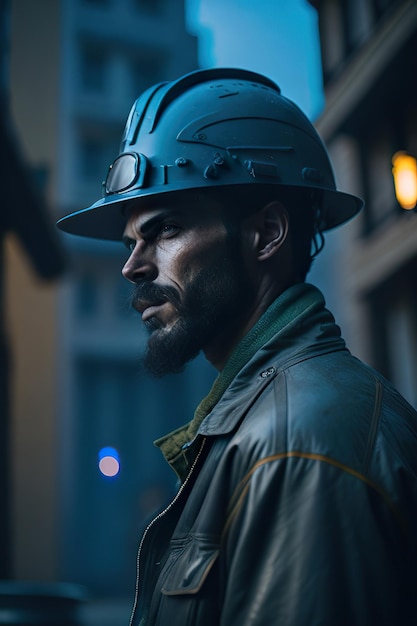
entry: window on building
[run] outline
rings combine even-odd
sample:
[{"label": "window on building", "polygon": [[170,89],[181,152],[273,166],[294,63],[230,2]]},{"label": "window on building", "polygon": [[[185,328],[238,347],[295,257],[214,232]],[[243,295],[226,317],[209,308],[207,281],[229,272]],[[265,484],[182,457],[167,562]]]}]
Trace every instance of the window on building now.
[{"label": "window on building", "polygon": [[102,151],[103,143],[98,139],[90,137],[86,137],[82,139],[81,144],[79,164],[80,168],[80,173],[83,179],[97,179],[97,174],[103,176],[104,172],[104,168],[102,166]]},{"label": "window on building", "polygon": [[415,258],[393,276],[370,296],[371,312],[372,310],[373,348],[375,365],[394,385],[400,392],[413,406],[417,407],[417,258]]},{"label": "window on building", "polygon": [[392,160],[393,149],[392,138],[378,127],[378,132],[370,138],[368,142],[363,149],[363,158],[364,162],[363,173],[365,178],[364,187],[366,191],[366,197],[365,220],[367,231],[371,231],[381,224],[399,209],[396,202],[392,174]]},{"label": "window on building", "polygon": [[97,188],[105,178],[108,168],[118,153],[120,138],[120,128],[114,130],[97,126],[90,126],[83,124],[80,129],[77,163],[77,178],[84,183],[92,183]]},{"label": "window on building", "polygon": [[98,292],[97,294],[98,287],[97,283],[93,275],[85,273],[79,277],[76,287],[76,301],[77,317],[82,319],[89,318],[96,316],[98,312]]},{"label": "window on building", "polygon": [[153,50],[144,50],[141,55],[132,59],[130,63],[130,78],[132,94],[133,99],[138,98],[144,90],[164,79],[162,76],[161,68],[165,66],[160,54],[156,55]]},{"label": "window on building", "polygon": [[407,149],[410,153],[417,157],[417,106],[413,103],[406,115],[405,124],[406,129]]},{"label": "window on building", "polygon": [[349,53],[364,42],[369,36],[371,32],[373,24],[373,13],[371,5],[371,0],[347,0],[342,3],[345,13],[346,50]]},{"label": "window on building", "polygon": [[373,0],[372,4],[374,9],[375,16],[377,19],[387,12],[388,9],[392,6],[399,3],[399,0]]},{"label": "window on building", "polygon": [[327,82],[343,63],[344,57],[344,48],[343,17],[340,2],[330,2],[328,1],[323,3],[319,13],[322,52],[323,74],[324,82]]},{"label": "window on building", "polygon": [[[73,263],[74,291],[74,297],[73,320],[78,330],[99,333],[111,332],[113,328],[122,323],[122,329],[136,332],[138,324],[137,314],[131,307],[130,298],[133,286],[121,276],[121,270],[129,254],[122,243],[113,242],[106,244],[102,242],[95,251],[78,251],[76,259]],[[143,333],[146,336],[145,329]]]},{"label": "window on building", "polygon": [[98,6],[98,7],[102,6],[106,6],[110,4],[111,0],[81,0],[87,5]]},{"label": "window on building", "polygon": [[163,5],[164,0],[132,0],[132,1],[138,10],[148,13],[159,13]]},{"label": "window on building", "polygon": [[[114,306],[115,314],[121,318],[126,317],[130,317],[135,314],[132,308],[130,303],[132,291],[132,285],[128,281],[124,280],[119,280],[116,284],[115,294],[114,299]],[[125,252],[123,252],[123,259],[119,262],[121,267],[128,258],[128,252],[125,248]]]},{"label": "window on building", "polygon": [[80,75],[82,88],[91,92],[102,92],[106,89],[109,62],[107,52],[100,46],[93,46],[89,44],[85,44],[81,46],[80,66]]},{"label": "window on building", "polygon": [[414,295],[406,292],[396,294],[396,298],[390,302],[387,314],[387,336],[390,376],[394,384],[412,405],[417,406],[417,330],[416,326],[417,308]]}]

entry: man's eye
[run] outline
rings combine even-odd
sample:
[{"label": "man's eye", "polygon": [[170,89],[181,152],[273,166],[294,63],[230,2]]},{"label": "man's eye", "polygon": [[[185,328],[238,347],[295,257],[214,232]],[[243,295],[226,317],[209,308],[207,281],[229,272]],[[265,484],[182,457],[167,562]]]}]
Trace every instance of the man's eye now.
[{"label": "man's eye", "polygon": [[130,253],[134,253],[133,252],[136,246],[136,242],[134,241],[132,241],[128,243],[127,247]]},{"label": "man's eye", "polygon": [[169,237],[174,235],[178,232],[179,228],[177,224],[170,223],[162,225],[159,231],[159,236],[162,237]]}]

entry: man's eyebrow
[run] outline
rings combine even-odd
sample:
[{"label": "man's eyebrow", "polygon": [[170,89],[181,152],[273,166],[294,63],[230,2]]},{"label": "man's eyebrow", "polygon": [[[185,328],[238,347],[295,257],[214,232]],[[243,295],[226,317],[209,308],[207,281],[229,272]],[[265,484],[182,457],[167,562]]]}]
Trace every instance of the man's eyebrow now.
[{"label": "man's eyebrow", "polygon": [[[159,224],[168,218],[172,219],[176,216],[178,216],[179,211],[174,211],[171,209],[161,211],[157,214],[142,223],[137,230],[140,235],[145,238],[151,233],[155,227],[159,226]],[[127,235],[123,235],[122,240],[123,244],[128,248],[136,241],[134,237]]]},{"label": "man's eyebrow", "polygon": [[165,210],[160,212],[156,215],[143,222],[138,229],[138,231],[142,236],[146,237],[150,233],[151,233],[154,228],[167,218],[173,218],[175,213],[171,210]]}]

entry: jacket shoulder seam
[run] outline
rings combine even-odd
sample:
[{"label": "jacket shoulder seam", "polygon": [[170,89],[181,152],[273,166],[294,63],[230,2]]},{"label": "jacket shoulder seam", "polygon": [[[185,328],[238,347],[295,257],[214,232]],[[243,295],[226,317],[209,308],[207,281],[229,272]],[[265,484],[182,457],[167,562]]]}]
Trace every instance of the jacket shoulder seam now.
[{"label": "jacket shoulder seam", "polygon": [[229,508],[229,512],[223,529],[222,540],[226,536],[233,522],[237,517],[245,499],[249,489],[251,479],[256,470],[265,465],[272,462],[293,458],[307,459],[328,464],[354,477],[361,481],[377,493],[385,502],[397,520],[403,534],[407,536],[407,523],[399,509],[393,502],[385,490],[377,483],[373,481],[361,472],[355,470],[349,466],[329,457],[325,455],[295,451],[288,451],[271,455],[260,460],[255,464],[240,482],[233,494]]}]

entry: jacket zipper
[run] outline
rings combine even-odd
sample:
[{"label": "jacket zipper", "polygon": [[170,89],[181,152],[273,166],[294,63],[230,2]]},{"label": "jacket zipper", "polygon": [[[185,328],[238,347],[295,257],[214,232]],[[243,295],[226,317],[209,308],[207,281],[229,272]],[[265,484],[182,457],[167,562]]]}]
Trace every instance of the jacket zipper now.
[{"label": "jacket zipper", "polygon": [[[201,455],[207,438],[203,438],[202,443],[194,461],[184,481],[173,499],[164,510],[159,513],[156,517],[152,519],[144,531],[139,545],[137,557],[137,564],[136,581],[134,602],[130,619],[129,626],[133,626],[133,622],[138,603],[139,591],[140,565],[140,559],[142,547],[147,534],[152,526],[167,513],[175,504],[184,490],[189,481],[191,476],[198,461]],[[140,625],[142,626],[142,621]]]}]

